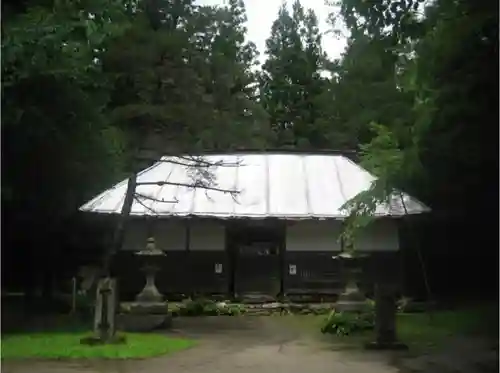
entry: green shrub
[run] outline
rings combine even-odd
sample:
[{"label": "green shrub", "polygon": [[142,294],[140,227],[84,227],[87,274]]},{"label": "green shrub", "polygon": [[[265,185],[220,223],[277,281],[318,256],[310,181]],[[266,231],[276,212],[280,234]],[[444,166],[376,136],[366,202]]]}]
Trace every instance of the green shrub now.
[{"label": "green shrub", "polygon": [[341,336],[350,335],[357,332],[369,330],[373,330],[375,325],[374,303],[368,300],[366,309],[361,312],[341,312],[333,310],[330,313],[324,325],[322,326],[321,331],[323,333],[333,334]]},{"label": "green shrub", "polygon": [[183,306],[179,310],[180,316],[199,316],[203,315],[206,308],[210,308],[214,302],[203,298],[193,299],[188,299],[187,301],[183,302]]},{"label": "green shrub", "polygon": [[233,304],[229,306],[228,307],[229,315],[237,316],[246,313],[246,309],[244,305],[240,304]]},{"label": "green shrub", "polygon": [[218,307],[216,303],[212,302],[213,303],[206,304],[203,309],[202,311],[202,315],[211,316],[216,316],[220,315],[222,310]]},{"label": "green shrub", "polygon": [[189,299],[182,304],[176,312],[176,315],[185,316],[234,316],[242,314],[246,311],[243,305],[234,304],[228,305],[223,302],[217,302],[206,299],[200,298],[193,300]]}]

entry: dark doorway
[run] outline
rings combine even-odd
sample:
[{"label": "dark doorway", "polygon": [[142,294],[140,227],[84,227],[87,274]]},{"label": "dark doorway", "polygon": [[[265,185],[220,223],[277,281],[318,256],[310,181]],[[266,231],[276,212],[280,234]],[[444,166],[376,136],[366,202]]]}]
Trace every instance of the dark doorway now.
[{"label": "dark doorway", "polygon": [[228,247],[232,264],[232,278],[230,291],[237,296],[243,296],[247,294],[261,294],[275,297],[282,292],[282,267],[285,242],[285,225],[274,222],[260,222],[256,223],[244,222],[230,224],[227,230]]}]

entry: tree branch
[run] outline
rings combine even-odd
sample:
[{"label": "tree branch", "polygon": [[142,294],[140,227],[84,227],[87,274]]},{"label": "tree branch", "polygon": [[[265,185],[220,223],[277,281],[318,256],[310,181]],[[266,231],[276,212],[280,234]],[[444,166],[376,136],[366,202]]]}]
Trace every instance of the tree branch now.
[{"label": "tree branch", "polygon": [[212,165],[205,165],[201,164],[199,165],[195,165],[178,161],[177,161],[170,159],[156,159],[148,157],[138,157],[138,160],[145,161],[157,162],[162,163],[168,163],[189,167],[209,167]]},{"label": "tree branch", "polygon": [[201,165],[208,166],[206,167],[214,166],[233,167],[237,167],[241,165],[241,161],[233,162],[226,162],[222,161],[212,162],[202,159],[202,156],[175,156],[177,157],[188,161],[192,161]]},{"label": "tree branch", "polygon": [[147,210],[151,212],[156,215],[158,215],[158,213],[153,209],[145,204],[136,196],[134,196],[134,200],[138,202],[141,205]]},{"label": "tree branch", "polygon": [[[156,202],[165,203],[177,203],[179,202],[177,199],[169,201],[170,200],[165,200],[156,198],[149,196],[136,192],[134,198],[136,198],[136,200],[141,198],[144,199],[151,200]],[[140,184],[139,182],[138,184]]]},{"label": "tree branch", "polygon": [[214,187],[209,186],[203,183],[204,182],[197,181],[192,184],[174,182],[162,181],[154,181],[150,182],[138,182],[137,185],[156,185],[160,186],[167,185],[181,186],[189,188],[195,188],[193,189],[199,188],[208,190],[212,190],[225,193],[228,193],[232,195],[241,193],[239,192],[241,191],[235,190],[225,189]]},{"label": "tree branch", "polygon": [[170,159],[157,159],[149,157],[143,156],[137,157],[138,160],[148,161],[161,162],[167,163],[176,164],[188,167],[210,167],[214,166],[229,167],[238,167],[241,165],[241,161],[235,162],[226,162],[222,161],[212,162],[205,160],[199,157],[182,156],[176,155],[172,157],[175,157],[187,161],[194,162],[194,164],[181,162],[176,160]]}]

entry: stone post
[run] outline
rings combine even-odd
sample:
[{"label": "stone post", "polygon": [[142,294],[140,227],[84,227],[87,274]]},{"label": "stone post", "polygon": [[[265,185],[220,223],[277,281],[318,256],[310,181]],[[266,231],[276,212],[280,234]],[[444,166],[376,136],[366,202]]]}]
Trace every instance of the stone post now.
[{"label": "stone post", "polygon": [[80,340],[81,344],[95,345],[111,343],[125,343],[125,338],[116,334],[117,293],[117,288],[116,279],[106,277],[98,281],[96,293],[96,298],[93,331],[93,335],[89,337],[85,337]]},{"label": "stone post", "polygon": [[96,303],[94,319],[94,334],[104,341],[111,340],[114,336],[115,332],[116,298],[116,279],[105,278],[100,280],[99,280],[96,293]]},{"label": "stone post", "polygon": [[396,325],[396,309],[397,311],[396,301],[397,287],[392,283],[385,281],[380,281],[376,283],[375,290],[375,332],[376,334],[375,341],[369,343],[366,347],[370,349],[387,349],[394,350],[407,349],[407,346],[397,340]]}]

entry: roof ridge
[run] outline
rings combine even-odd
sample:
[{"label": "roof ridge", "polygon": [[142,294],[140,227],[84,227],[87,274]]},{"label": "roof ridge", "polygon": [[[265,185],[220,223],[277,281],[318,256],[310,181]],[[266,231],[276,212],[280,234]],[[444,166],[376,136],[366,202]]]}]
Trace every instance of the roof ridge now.
[{"label": "roof ridge", "polygon": [[247,149],[236,149],[226,150],[226,151],[218,149],[198,151],[194,151],[191,153],[186,152],[164,153],[163,157],[176,156],[191,156],[218,155],[243,154],[261,154],[265,153],[284,154],[292,154],[315,155],[324,155],[329,154],[333,155],[354,156],[358,156],[358,151],[354,150],[328,149],[289,149],[271,148],[265,149],[249,148]]}]

